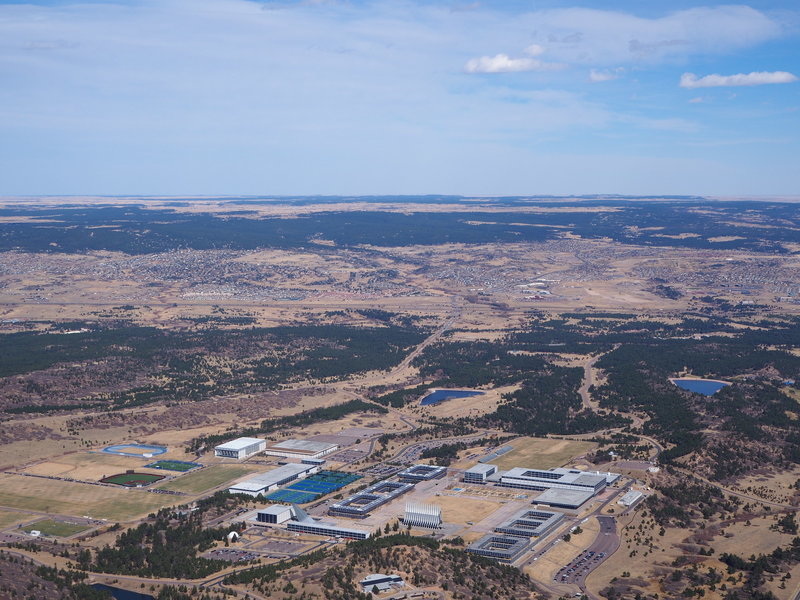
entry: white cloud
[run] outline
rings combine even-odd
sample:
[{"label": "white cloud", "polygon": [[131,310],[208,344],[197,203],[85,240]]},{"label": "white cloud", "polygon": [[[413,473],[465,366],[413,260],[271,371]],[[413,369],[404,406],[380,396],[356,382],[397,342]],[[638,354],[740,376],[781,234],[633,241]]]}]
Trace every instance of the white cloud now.
[{"label": "white cloud", "polygon": [[594,83],[604,82],[618,79],[624,71],[625,68],[619,67],[615,69],[597,70],[599,69],[591,69],[589,76],[590,81]]},{"label": "white cloud", "polygon": [[503,73],[533,71],[551,71],[563,69],[566,65],[541,61],[535,58],[512,58],[505,54],[500,53],[492,57],[486,56],[469,60],[464,67],[467,73]]},{"label": "white cloud", "polygon": [[723,75],[715,74],[699,77],[693,73],[685,73],[681,76],[680,83],[680,87],[692,89],[698,88],[715,87],[746,86],[751,86],[769,84],[790,83],[799,80],[796,76],[791,73],[783,71],[777,71],[773,72],[752,72],[746,74],[742,73],[731,75]]},{"label": "white cloud", "polygon": [[532,44],[525,49],[525,53],[531,56],[538,56],[542,55],[545,51],[544,47],[540,45],[536,44]]}]

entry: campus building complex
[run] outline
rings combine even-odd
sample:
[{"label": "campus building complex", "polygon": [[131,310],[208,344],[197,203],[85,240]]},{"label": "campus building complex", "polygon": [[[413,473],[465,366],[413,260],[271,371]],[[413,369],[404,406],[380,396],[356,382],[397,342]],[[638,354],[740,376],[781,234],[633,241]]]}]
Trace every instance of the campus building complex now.
[{"label": "campus building complex", "polygon": [[488,534],[478,540],[467,547],[466,551],[475,554],[491,558],[505,562],[512,562],[521,556],[530,546],[530,538],[498,534]]},{"label": "campus building complex", "polygon": [[384,481],[373,485],[345,499],[330,506],[328,512],[332,516],[359,518],[366,518],[372,510],[393,500],[412,489],[414,484],[388,481]]},{"label": "campus building complex", "polygon": [[563,513],[540,510],[528,509],[520,512],[515,515],[495,528],[495,532],[525,537],[538,537],[546,535],[558,526],[565,518]]},{"label": "campus building complex", "polygon": [[550,489],[581,490],[590,490],[593,495],[599,493],[608,485],[609,475],[619,475],[596,472],[588,472],[575,469],[557,468],[546,470],[539,470],[517,467],[500,474],[500,485],[504,486],[542,491]]},{"label": "campus building complex", "polygon": [[426,481],[443,478],[447,471],[446,467],[430,465],[414,465],[398,473],[397,476],[400,481],[408,483],[417,483],[422,481]]},{"label": "campus building complex", "polygon": [[288,531],[349,539],[363,540],[370,537],[370,531],[342,527],[337,524],[318,521],[314,519],[298,506],[273,505],[257,513],[257,522],[268,524],[287,522]]}]

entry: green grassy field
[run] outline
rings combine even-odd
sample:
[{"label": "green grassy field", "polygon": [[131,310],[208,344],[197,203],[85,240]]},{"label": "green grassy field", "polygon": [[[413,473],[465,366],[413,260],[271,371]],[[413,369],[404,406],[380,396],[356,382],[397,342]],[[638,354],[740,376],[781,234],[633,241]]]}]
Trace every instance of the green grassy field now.
[{"label": "green grassy field", "polygon": [[136,487],[140,485],[148,485],[157,481],[164,479],[164,476],[145,473],[123,473],[101,479],[101,482],[106,483],[110,483],[127,487]]},{"label": "green grassy field", "polygon": [[24,527],[22,531],[29,532],[35,530],[41,531],[42,535],[61,537],[67,537],[88,529],[85,524],[79,524],[57,521],[50,519],[46,519]]},{"label": "green grassy field", "polygon": [[568,462],[574,457],[586,453],[597,445],[592,442],[585,442],[555,439],[525,437],[513,440],[503,445],[511,445],[514,449],[492,461],[500,470],[507,470],[514,467],[545,469],[562,466]]},{"label": "green grassy field", "polygon": [[147,468],[185,472],[201,466],[196,463],[192,463],[180,461],[161,460],[156,462],[146,465]]},{"label": "green grassy field", "polygon": [[172,480],[158,487],[158,489],[191,493],[201,493],[226,483],[253,471],[254,469],[249,467],[236,465],[215,465],[202,470],[191,473]]}]

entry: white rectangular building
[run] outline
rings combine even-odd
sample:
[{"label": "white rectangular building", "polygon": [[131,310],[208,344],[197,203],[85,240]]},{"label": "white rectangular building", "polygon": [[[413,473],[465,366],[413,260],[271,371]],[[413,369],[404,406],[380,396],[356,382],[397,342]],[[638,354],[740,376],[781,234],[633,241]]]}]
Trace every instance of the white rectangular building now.
[{"label": "white rectangular building", "polygon": [[589,490],[593,495],[601,492],[608,484],[609,474],[583,471],[575,469],[557,468],[546,470],[528,469],[517,467],[503,473],[500,478],[500,484],[509,487],[538,490],[558,489],[567,490]]},{"label": "white rectangular building", "polygon": [[482,464],[480,463],[468,469],[464,473],[463,481],[466,483],[474,483],[481,484],[486,483],[488,477],[496,473],[498,469],[496,465],[490,464]]},{"label": "white rectangular building", "polygon": [[290,439],[279,442],[275,442],[268,445],[264,452],[265,455],[278,456],[287,458],[304,459],[318,459],[322,457],[338,450],[339,446],[335,444],[305,440]]},{"label": "white rectangular building", "polygon": [[215,456],[225,458],[233,458],[239,460],[247,458],[264,450],[266,446],[266,440],[257,438],[246,437],[242,437],[220,445],[215,447]]},{"label": "white rectangular building", "polygon": [[624,494],[618,502],[618,504],[629,507],[636,503],[643,495],[642,491],[635,490],[631,490]]},{"label": "white rectangular building", "polygon": [[232,494],[246,494],[254,497],[276,489],[280,486],[319,471],[319,466],[303,464],[287,464],[265,473],[254,476],[232,486],[227,490]]},{"label": "white rectangular building", "polygon": [[280,524],[290,520],[293,516],[292,511],[292,506],[276,504],[260,510],[257,513],[256,518],[258,523]]}]

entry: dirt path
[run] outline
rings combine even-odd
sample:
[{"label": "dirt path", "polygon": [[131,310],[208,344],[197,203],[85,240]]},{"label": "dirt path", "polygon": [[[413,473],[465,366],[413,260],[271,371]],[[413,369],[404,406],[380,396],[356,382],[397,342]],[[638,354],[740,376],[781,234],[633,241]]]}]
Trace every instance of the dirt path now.
[{"label": "dirt path", "polygon": [[596,412],[599,408],[598,404],[592,400],[589,389],[595,382],[594,366],[598,360],[620,347],[618,343],[612,350],[586,359],[582,364],[584,374],[583,383],[579,389],[579,393],[582,400],[583,408]]}]

